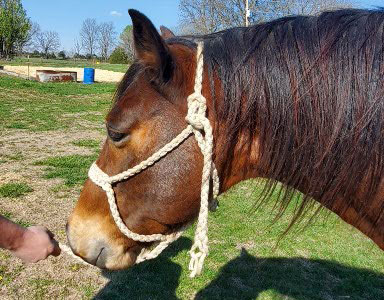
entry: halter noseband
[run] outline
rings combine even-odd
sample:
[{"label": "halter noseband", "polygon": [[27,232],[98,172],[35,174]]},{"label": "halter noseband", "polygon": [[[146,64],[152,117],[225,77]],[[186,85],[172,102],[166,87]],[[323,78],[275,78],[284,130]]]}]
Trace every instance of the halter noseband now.
[{"label": "halter noseband", "polygon": [[209,202],[209,190],[211,177],[213,184],[213,199],[215,200],[219,191],[219,180],[216,168],[212,160],[213,139],[212,128],[206,114],[206,99],[201,93],[202,89],[203,67],[203,42],[199,42],[197,48],[197,66],[195,80],[194,92],[188,98],[188,112],[186,119],[189,125],[180,134],[158,151],[146,160],[132,168],[119,174],[110,177],[97,166],[96,162],[92,164],[88,174],[91,180],[105,191],[109,202],[111,213],[116,224],[122,233],[129,238],[135,241],[144,242],[158,242],[154,249],[150,250],[144,248],[136,259],[136,263],[155,258],[171,243],[179,238],[190,224],[184,226],[178,230],[170,234],[165,235],[161,234],[143,235],[135,233],[128,229],[122,220],[118,210],[112,184],[125,180],[141,172],[154,164],[177,147],[193,133],[204,157],[204,163],[202,175],[201,202],[197,225],[195,235],[194,243],[190,251],[191,259],[189,267],[191,272],[190,276],[193,277],[200,274],[202,269],[205,257],[208,255],[208,240],[207,233]]}]

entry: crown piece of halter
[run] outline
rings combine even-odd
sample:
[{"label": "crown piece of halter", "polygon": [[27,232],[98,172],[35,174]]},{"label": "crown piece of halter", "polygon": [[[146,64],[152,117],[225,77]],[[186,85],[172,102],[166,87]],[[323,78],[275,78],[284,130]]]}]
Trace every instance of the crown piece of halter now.
[{"label": "crown piece of halter", "polygon": [[[212,128],[206,114],[206,100],[202,93],[203,67],[204,60],[203,55],[203,42],[198,42],[196,57],[197,61],[197,65],[195,79],[194,92],[187,98],[188,104],[188,111],[186,119],[189,125],[177,136],[170,142],[150,157],[144,161],[130,169],[114,176],[109,176],[105,173],[97,166],[96,162],[92,164],[88,174],[91,180],[105,191],[108,199],[111,213],[116,224],[122,233],[129,238],[135,241],[144,242],[157,242],[154,248],[151,250],[144,248],[136,259],[136,263],[155,258],[170,244],[179,238],[192,223],[186,224],[176,231],[170,234],[161,234],[143,235],[135,233],[128,229],[121,218],[116,203],[115,195],[112,186],[113,183],[120,182],[129,178],[141,172],[154,164],[177,147],[193,133],[204,157],[204,162],[202,174],[201,193],[201,201],[197,224],[195,233],[194,244],[189,252],[191,257],[189,268],[191,272],[190,277],[194,277],[201,273],[205,258],[208,254],[208,209],[215,209],[217,204],[216,199],[219,192],[219,179],[216,168],[212,160],[213,142],[213,137]],[[60,245],[63,250],[84,263],[86,262],[74,255],[70,248],[64,245]],[[213,197],[211,202],[209,201],[210,182],[212,178],[213,186]]]}]

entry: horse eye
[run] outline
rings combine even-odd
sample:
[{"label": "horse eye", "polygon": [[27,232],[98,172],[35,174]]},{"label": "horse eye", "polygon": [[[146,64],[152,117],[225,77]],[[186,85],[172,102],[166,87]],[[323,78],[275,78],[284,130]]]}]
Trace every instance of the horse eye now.
[{"label": "horse eye", "polygon": [[121,141],[124,138],[128,135],[127,133],[123,133],[110,129],[112,128],[107,127],[108,136],[109,136],[112,141],[117,142]]}]

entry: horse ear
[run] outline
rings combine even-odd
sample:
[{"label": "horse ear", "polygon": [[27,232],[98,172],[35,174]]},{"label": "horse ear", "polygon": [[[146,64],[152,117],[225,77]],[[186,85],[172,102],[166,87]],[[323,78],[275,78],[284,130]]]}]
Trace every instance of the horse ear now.
[{"label": "horse ear", "polygon": [[147,66],[148,66],[157,73],[156,75],[162,82],[166,82],[171,78],[173,69],[173,60],[168,47],[150,20],[144,15],[136,10],[130,9],[129,13],[131,17],[133,25],[133,33],[135,49],[137,59]]},{"label": "horse ear", "polygon": [[161,35],[163,39],[167,39],[175,37],[175,34],[168,28],[164,26],[160,26]]}]

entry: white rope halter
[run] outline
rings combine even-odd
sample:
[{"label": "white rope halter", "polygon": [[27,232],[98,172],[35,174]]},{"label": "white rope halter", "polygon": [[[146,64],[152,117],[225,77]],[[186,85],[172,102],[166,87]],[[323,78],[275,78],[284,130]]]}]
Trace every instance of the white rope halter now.
[{"label": "white rope halter", "polygon": [[[143,235],[135,233],[128,229],[121,218],[116,203],[115,195],[112,184],[125,180],[141,172],[154,164],[177,147],[193,133],[204,157],[204,162],[202,174],[201,201],[200,210],[195,235],[194,244],[189,252],[191,257],[189,268],[191,272],[190,277],[194,277],[201,273],[205,258],[208,254],[208,239],[207,235],[208,227],[208,210],[216,207],[216,198],[219,192],[219,180],[216,168],[212,160],[213,142],[212,128],[206,114],[206,100],[202,93],[203,65],[203,42],[199,42],[197,49],[197,67],[195,81],[194,92],[187,98],[188,104],[188,112],[186,119],[189,125],[180,134],[149,158],[134,167],[114,176],[109,176],[100,169],[96,164],[96,162],[92,164],[88,174],[91,180],[105,191],[109,202],[111,213],[116,224],[122,233],[127,237],[135,241],[144,242],[157,242],[156,246],[151,250],[144,248],[138,256],[136,260],[136,264],[150,259],[156,258],[167,246],[179,238],[183,233],[191,224],[187,224],[173,233],[165,235],[161,234]],[[213,198],[210,208],[209,197],[209,193],[211,177],[213,184]],[[60,245],[65,252],[69,250],[71,255],[83,262],[80,258],[73,254],[70,248],[64,245]]]}]

